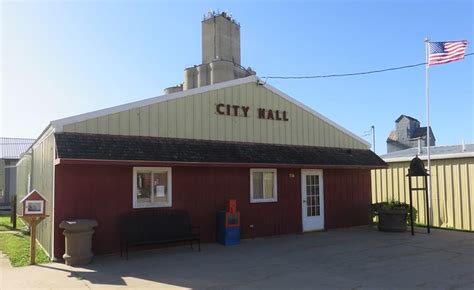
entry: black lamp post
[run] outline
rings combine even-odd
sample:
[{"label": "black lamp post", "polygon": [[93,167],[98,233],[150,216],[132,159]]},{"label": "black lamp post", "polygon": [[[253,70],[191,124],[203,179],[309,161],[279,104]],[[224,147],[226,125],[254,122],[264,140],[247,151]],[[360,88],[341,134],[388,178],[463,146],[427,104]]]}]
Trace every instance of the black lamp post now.
[{"label": "black lamp post", "polygon": [[[414,235],[413,207],[412,191],[425,191],[426,207],[427,228],[427,232],[430,233],[430,225],[429,208],[428,210],[429,205],[427,185],[428,185],[427,180],[427,176],[429,176],[425,168],[424,164],[422,160],[417,156],[411,160],[410,166],[407,176],[409,180],[409,184],[410,210],[411,234]],[[411,180],[412,177],[424,177],[424,187],[418,188],[413,188]]]}]

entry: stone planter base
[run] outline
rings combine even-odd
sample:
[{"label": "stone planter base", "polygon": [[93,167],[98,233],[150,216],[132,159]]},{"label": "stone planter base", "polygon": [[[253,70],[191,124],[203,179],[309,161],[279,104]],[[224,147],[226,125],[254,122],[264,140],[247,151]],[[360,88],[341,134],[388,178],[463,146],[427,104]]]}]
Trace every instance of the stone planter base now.
[{"label": "stone planter base", "polygon": [[62,221],[59,226],[60,228],[64,229],[65,243],[65,254],[63,255],[66,265],[75,266],[87,264],[91,262],[93,255],[91,248],[92,236],[94,232],[93,227],[97,227],[97,223],[95,220],[83,219],[72,220]]},{"label": "stone planter base", "polygon": [[405,232],[407,228],[406,220],[407,214],[405,211],[386,211],[382,212],[379,212],[378,216],[379,218],[378,228],[380,231],[397,232]]}]

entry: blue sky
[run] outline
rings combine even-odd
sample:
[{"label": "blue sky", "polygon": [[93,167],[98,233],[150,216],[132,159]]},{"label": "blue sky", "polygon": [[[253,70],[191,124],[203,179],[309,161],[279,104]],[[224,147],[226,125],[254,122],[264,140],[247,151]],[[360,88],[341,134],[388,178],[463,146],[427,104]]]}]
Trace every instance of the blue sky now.
[{"label": "blue sky", "polygon": [[[261,76],[333,74],[376,69],[419,63],[425,61],[425,48],[423,39],[427,36],[436,41],[466,39],[471,42],[467,52],[473,52],[473,1],[306,1],[302,2],[268,1],[182,2],[174,1],[69,1],[1,2],[1,81],[0,136],[36,138],[51,120],[160,95],[164,88],[182,82],[184,68],[201,62],[201,22],[203,15],[211,8],[230,11],[241,24],[242,65],[251,67]],[[394,121],[401,113],[413,116],[425,124],[425,67],[416,68],[366,76],[310,80],[270,80],[269,83],[290,95],[360,136],[374,124],[376,128],[376,152],[381,154],[386,152],[385,140],[394,126]],[[430,68],[431,110],[431,122],[438,144],[459,144],[463,138],[467,143],[474,143],[474,90],[473,85],[474,55],[462,61]]]}]

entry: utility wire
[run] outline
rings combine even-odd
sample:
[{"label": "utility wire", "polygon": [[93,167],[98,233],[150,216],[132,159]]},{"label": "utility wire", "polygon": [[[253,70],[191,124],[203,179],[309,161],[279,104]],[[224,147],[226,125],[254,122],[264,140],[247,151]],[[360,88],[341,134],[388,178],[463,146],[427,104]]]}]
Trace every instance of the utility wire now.
[{"label": "utility wire", "polygon": [[[265,76],[260,78],[269,79],[316,79],[321,78],[344,77],[360,75],[363,75],[379,73],[390,71],[401,70],[425,65],[428,63],[425,62],[421,63],[403,66],[376,70],[359,72],[339,74],[320,75],[306,76]],[[467,57],[473,55],[474,53],[469,53],[464,55]]]}]

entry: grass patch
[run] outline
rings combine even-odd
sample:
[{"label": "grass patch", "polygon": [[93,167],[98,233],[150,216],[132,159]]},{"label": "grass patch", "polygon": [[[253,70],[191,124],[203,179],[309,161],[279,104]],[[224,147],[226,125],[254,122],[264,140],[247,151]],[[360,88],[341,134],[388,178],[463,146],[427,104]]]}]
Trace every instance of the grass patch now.
[{"label": "grass patch", "polygon": [[[24,266],[29,265],[30,261],[30,236],[23,235],[23,234],[19,232],[17,233],[0,233],[0,250],[9,257],[11,263],[13,267]],[[49,262],[49,258],[46,254],[37,243],[36,248],[36,264],[45,263]]]},{"label": "grass patch", "polygon": [[10,216],[8,215],[6,216],[0,216],[0,231],[8,231],[13,230],[13,226],[10,221]]},{"label": "grass patch", "polygon": [[27,229],[27,227],[24,221],[23,221],[18,215],[16,220],[17,222],[17,228],[15,229],[14,230],[13,225],[10,221],[10,215],[0,215],[0,232],[5,231],[21,231],[25,232]]}]

